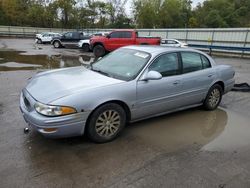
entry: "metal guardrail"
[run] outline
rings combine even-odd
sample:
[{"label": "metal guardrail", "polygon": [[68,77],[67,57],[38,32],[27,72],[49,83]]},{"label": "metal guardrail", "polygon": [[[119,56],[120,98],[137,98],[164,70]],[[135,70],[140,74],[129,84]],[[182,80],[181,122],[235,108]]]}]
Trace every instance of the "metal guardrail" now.
[{"label": "metal guardrail", "polygon": [[237,54],[241,56],[239,57],[250,57],[250,48],[238,47],[222,46],[205,45],[188,44],[188,46],[193,48],[201,50],[205,50],[208,51],[208,52],[211,56],[213,52],[228,53],[226,54],[230,53],[232,56],[233,54],[237,55]]},{"label": "metal guardrail", "polygon": [[207,45],[202,45],[192,44],[188,44],[189,47],[200,48],[212,49],[223,50],[227,50],[231,51],[229,50],[236,51],[250,51],[250,48],[238,47],[223,46]]},{"label": "metal guardrail", "polygon": [[61,33],[71,31],[75,31],[74,29],[70,29],[56,28],[43,28],[31,27],[27,27],[9,26],[0,26],[0,36],[11,37],[20,37],[24,38],[35,37],[35,34],[45,32],[52,32]]},{"label": "metal guardrail", "polygon": [[[144,36],[156,36],[164,38],[172,38],[184,41],[194,48],[199,48],[211,50],[221,51],[225,52],[226,51],[235,53],[239,53],[242,55],[246,54],[250,55],[250,28],[220,28],[216,29],[210,28],[203,28],[201,29],[138,29],[139,35]],[[24,27],[10,26],[0,26],[0,36],[15,37],[34,37],[36,33],[47,32],[57,32],[59,33],[71,31],[76,31],[76,29],[51,28]],[[89,33],[111,31],[114,29],[105,29],[91,28],[89,29],[79,29],[82,31]]]}]

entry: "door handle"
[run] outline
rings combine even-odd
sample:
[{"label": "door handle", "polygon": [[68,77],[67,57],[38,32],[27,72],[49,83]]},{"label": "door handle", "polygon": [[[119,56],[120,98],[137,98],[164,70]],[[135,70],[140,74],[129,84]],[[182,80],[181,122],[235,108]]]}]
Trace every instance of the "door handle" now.
[{"label": "door handle", "polygon": [[208,77],[211,77],[215,74],[209,74]]}]

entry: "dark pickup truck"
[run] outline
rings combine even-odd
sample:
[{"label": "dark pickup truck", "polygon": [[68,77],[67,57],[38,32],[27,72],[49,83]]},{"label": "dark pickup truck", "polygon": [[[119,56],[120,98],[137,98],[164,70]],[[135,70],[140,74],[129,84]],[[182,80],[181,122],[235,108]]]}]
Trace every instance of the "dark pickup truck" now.
[{"label": "dark pickup truck", "polygon": [[129,45],[160,45],[161,39],[160,37],[152,37],[148,36],[144,37],[140,37],[138,36],[138,32],[136,30],[128,29],[124,29],[122,30],[115,30],[110,33],[106,36],[96,36],[91,38],[90,41],[90,47],[93,51],[95,56],[98,57],[105,56],[106,52],[110,52],[118,48]]},{"label": "dark pickup truck", "polygon": [[68,47],[76,47],[78,43],[81,40],[88,39],[91,37],[83,32],[66,32],[68,33],[63,33],[62,36],[58,37],[54,37],[51,42],[51,43],[55,48]]}]

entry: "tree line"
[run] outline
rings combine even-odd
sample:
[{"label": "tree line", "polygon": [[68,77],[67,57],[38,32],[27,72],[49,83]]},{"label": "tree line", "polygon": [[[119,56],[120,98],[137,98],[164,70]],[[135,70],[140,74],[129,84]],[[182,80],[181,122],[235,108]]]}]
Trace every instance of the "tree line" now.
[{"label": "tree line", "polygon": [[79,29],[84,28],[210,28],[233,27],[250,27],[250,0],[207,0],[201,4],[199,3],[196,7],[192,7],[192,0],[133,0],[131,7],[132,13],[128,15],[125,10],[125,6],[128,0],[0,0],[0,25],[26,26],[41,27],[58,27]]}]

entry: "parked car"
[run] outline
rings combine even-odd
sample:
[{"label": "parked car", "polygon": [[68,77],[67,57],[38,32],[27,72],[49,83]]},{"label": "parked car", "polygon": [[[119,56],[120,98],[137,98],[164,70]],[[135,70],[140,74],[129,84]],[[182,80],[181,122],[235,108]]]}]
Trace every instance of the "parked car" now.
[{"label": "parked car", "polygon": [[138,32],[136,30],[126,29],[124,30],[115,30],[106,36],[98,37],[94,37],[90,39],[90,49],[93,50],[94,54],[96,57],[100,57],[105,56],[106,52],[110,52],[116,50],[116,49],[124,46],[133,45],[160,45],[161,39],[160,37],[149,37],[151,36],[144,37],[140,37],[138,36]]},{"label": "parked car", "polygon": [[107,142],[112,140],[120,134],[126,123],[133,122],[160,115],[197,106],[203,105],[205,109],[210,110],[216,109],[222,99],[222,95],[230,91],[234,84],[234,78],[235,72],[231,66],[227,65],[217,65],[211,57],[204,53],[196,50],[185,48],[171,48],[147,46],[129,46],[118,49],[86,68],[84,66],[54,70],[40,73],[30,79],[27,85],[22,91],[20,98],[20,107],[25,120],[44,136],[57,138],[58,137],[67,137],[87,134],[90,139],[95,142]]},{"label": "parked car", "polygon": [[[84,52],[89,52],[90,50],[90,39],[86,39],[84,40],[80,40],[77,45],[80,49],[81,47]],[[95,33],[91,35],[90,34],[90,38],[94,37],[95,36],[105,36],[109,34],[109,32],[97,32],[99,33]]]},{"label": "parked car", "polygon": [[48,32],[47,33],[39,34],[36,35],[36,37],[35,42],[39,44],[46,43],[51,43],[52,39],[55,37],[59,37],[62,35],[58,33]]},{"label": "parked car", "polygon": [[89,39],[90,37],[89,35],[83,32],[68,32],[63,34],[59,37],[54,37],[51,42],[51,43],[55,48],[68,47],[76,47],[78,43],[80,40]]},{"label": "parked car", "polygon": [[161,42],[161,46],[174,47],[188,47],[188,44],[175,39],[162,39]]},{"label": "parked car", "polygon": [[37,38],[40,37],[44,34],[51,33],[49,32],[41,32],[43,33],[39,33],[35,34],[36,39]]}]

